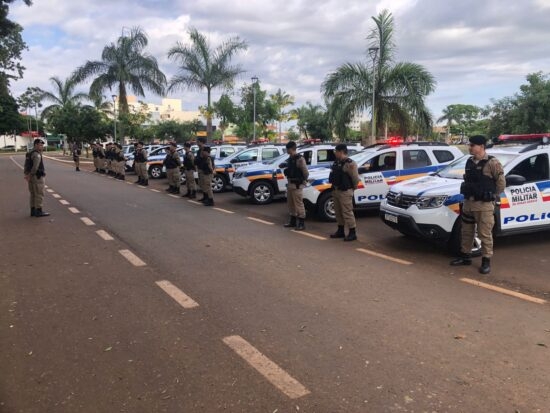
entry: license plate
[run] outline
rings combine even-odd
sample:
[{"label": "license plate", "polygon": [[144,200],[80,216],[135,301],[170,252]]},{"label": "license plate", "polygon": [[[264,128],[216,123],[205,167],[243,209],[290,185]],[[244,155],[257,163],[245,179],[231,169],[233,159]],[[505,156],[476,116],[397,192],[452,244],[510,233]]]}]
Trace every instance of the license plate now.
[{"label": "license plate", "polygon": [[384,218],[386,219],[384,220],[397,224],[398,222],[398,216],[393,215],[389,214],[385,214]]}]

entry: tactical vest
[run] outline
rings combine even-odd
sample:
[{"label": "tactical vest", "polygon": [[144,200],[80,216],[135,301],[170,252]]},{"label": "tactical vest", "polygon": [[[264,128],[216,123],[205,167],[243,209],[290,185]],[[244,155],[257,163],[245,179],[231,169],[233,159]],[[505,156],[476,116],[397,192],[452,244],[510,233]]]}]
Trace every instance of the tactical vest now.
[{"label": "tactical vest", "polygon": [[200,169],[202,170],[205,175],[209,175],[213,173],[213,167],[211,170],[207,159],[203,159],[200,165]]},{"label": "tactical vest", "polygon": [[102,148],[99,148],[98,151],[98,156],[100,159],[104,159],[105,158],[105,154]]},{"label": "tactical vest", "polygon": [[339,190],[344,191],[351,189],[354,189],[354,187],[351,176],[343,170],[345,164],[353,162],[351,159],[347,158],[346,160],[342,161],[335,161],[331,167],[331,172],[329,176],[329,181],[333,187]]},{"label": "tactical vest", "polygon": [[141,149],[136,152],[135,161],[135,162],[139,163],[143,163],[147,161],[146,160],[143,152],[144,150],[145,149]]},{"label": "tactical vest", "polygon": [[186,170],[193,170],[194,168],[194,161],[192,157],[193,156],[191,152],[189,152],[185,154],[183,163]]},{"label": "tactical vest", "polygon": [[124,160],[124,155],[122,151],[123,150],[118,150],[115,154],[116,158],[115,159],[119,162],[125,161]]},{"label": "tactical vest", "polygon": [[174,159],[174,154],[170,153],[165,157],[164,163],[167,169],[173,169],[178,167],[178,164],[175,158]]},{"label": "tactical vest", "polygon": [[465,168],[464,181],[461,185],[461,194],[467,199],[474,198],[475,201],[491,202],[495,199],[496,191],[496,183],[494,179],[484,174],[483,170],[485,166],[493,156],[489,156],[488,159],[482,159],[476,164],[471,157],[467,160]]},{"label": "tactical vest", "polygon": [[195,158],[195,161],[194,161],[197,168],[202,171],[202,165],[204,162],[204,160],[201,155],[201,151],[200,150]]},{"label": "tactical vest", "polygon": [[[24,168],[24,172],[25,174],[29,174],[33,167],[34,166],[32,158],[32,154],[39,151],[37,151],[33,149],[32,151],[26,153],[25,160]],[[36,172],[36,177],[39,178],[45,176],[45,170],[42,156],[39,152],[40,158],[40,163]]]},{"label": "tactical vest", "polygon": [[302,158],[300,154],[293,156],[289,157],[288,161],[288,165],[285,171],[285,175],[290,183],[298,184],[302,184],[305,180],[305,178],[302,169],[297,166],[298,160]]},{"label": "tactical vest", "polygon": [[99,156],[99,149],[95,148],[92,149],[92,154],[93,158],[98,158]]}]

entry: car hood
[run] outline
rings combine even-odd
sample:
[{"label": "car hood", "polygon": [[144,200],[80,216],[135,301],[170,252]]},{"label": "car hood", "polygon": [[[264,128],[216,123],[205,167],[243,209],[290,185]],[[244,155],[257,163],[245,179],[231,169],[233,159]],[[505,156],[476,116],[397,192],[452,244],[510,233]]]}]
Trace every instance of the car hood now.
[{"label": "car hood", "polygon": [[396,192],[414,196],[431,195],[447,195],[452,196],[460,193],[460,186],[463,180],[459,179],[453,179],[438,177],[440,176],[430,175],[409,180],[396,184],[390,187],[390,192]]}]

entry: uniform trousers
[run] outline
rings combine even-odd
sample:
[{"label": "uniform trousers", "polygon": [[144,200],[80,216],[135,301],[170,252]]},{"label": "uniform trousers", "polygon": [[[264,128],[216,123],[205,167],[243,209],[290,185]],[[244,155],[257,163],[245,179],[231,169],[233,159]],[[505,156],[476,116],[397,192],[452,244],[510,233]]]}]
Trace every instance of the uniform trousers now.
[{"label": "uniform trousers", "polygon": [[494,220],[494,205],[491,203],[487,203],[493,205],[493,209],[489,210],[472,210],[468,201],[466,201],[463,206],[461,214],[461,252],[464,254],[470,254],[472,249],[477,228],[477,234],[481,241],[481,245],[482,257],[491,258],[493,255],[493,235],[492,233],[495,221]]},{"label": "uniform trousers", "polygon": [[180,188],[181,182],[181,175],[180,171],[178,167],[174,168],[167,169],[167,176],[169,185],[178,189]]},{"label": "uniform trousers", "polygon": [[185,170],[186,184],[187,190],[190,191],[196,191],[196,186],[194,174],[194,170]]},{"label": "uniform trousers", "polygon": [[134,164],[134,168],[139,179],[145,180],[148,179],[146,167],[146,163],[144,162],[135,162]]},{"label": "uniform trousers", "polygon": [[207,174],[203,173],[202,176],[202,187],[201,185],[202,190],[206,197],[212,199],[213,197],[212,182],[213,174]]},{"label": "uniform trousers", "polygon": [[346,226],[350,229],[356,228],[356,223],[354,214],[353,209],[353,189],[342,191],[343,190],[334,189],[332,194],[334,203],[334,207],[336,218],[337,224],[340,226]]},{"label": "uniform trousers", "polygon": [[305,219],[306,213],[303,201],[303,186],[292,183],[288,183],[287,188],[287,204],[290,216]]},{"label": "uniform trousers", "polygon": [[28,186],[30,194],[30,208],[42,208],[43,204],[44,192],[45,181],[43,177],[39,178],[35,176],[31,176],[31,177],[28,183]]}]

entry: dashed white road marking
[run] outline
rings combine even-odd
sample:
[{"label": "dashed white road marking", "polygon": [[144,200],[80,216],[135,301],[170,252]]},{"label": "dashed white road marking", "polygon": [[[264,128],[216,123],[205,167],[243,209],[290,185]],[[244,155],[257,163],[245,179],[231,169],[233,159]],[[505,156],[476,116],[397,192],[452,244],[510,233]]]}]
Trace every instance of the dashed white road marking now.
[{"label": "dashed white road marking", "polygon": [[133,265],[137,267],[146,266],[146,263],[139,258],[139,257],[129,250],[125,249],[126,250],[119,250],[119,253],[125,258]]},{"label": "dashed white road marking", "polygon": [[256,218],[252,217],[247,217],[247,219],[260,223],[267,225],[276,225],[272,222],[271,222]]},{"label": "dashed white road marking", "polygon": [[81,220],[85,225],[90,226],[94,226],[95,224],[92,220],[87,217],[82,217]]},{"label": "dashed white road marking", "polygon": [[460,281],[473,285],[497,292],[506,295],[521,299],[527,301],[538,304],[546,304],[548,301],[534,297],[521,293],[496,286],[467,278],[461,278]]},{"label": "dashed white road marking", "polygon": [[200,205],[204,205],[200,202],[192,200],[188,200],[188,202],[193,204]]},{"label": "dashed white road marking", "polygon": [[234,351],[283,393],[292,399],[297,399],[310,393],[310,391],[276,364],[269,359],[240,336],[230,336],[224,338],[222,341]]},{"label": "dashed white road marking", "polygon": [[70,205],[70,203],[68,201],[61,199],[58,201],[63,205]]},{"label": "dashed white road marking", "polygon": [[74,214],[79,214],[80,212],[77,208],[73,207],[69,207],[68,209],[70,209],[68,210]]},{"label": "dashed white road marking", "polygon": [[373,256],[390,261],[404,265],[412,265],[413,263],[409,261],[389,256],[384,254],[369,250],[361,248],[358,248],[357,251],[366,254]]},{"label": "dashed white road marking", "polygon": [[62,197],[58,194],[54,194],[56,193],[52,194],[53,197],[57,199],[59,199]]},{"label": "dashed white road marking", "polygon": [[235,212],[221,208],[216,207],[212,208],[212,209],[228,214],[234,214]]},{"label": "dashed white road marking", "polygon": [[48,188],[45,190],[49,193],[53,193],[56,192],[52,189]]},{"label": "dashed white road marking", "polygon": [[292,230],[292,232],[300,234],[304,236],[319,240],[327,240],[327,238],[310,233],[309,232]]},{"label": "dashed white road marking", "polygon": [[[14,156],[10,156],[10,158],[14,164],[22,170],[24,170],[24,167],[17,162],[13,157]],[[47,187],[46,185],[45,187]]]},{"label": "dashed white road marking", "polygon": [[161,281],[157,281],[156,284],[163,290],[172,298],[179,304],[184,308],[191,309],[199,306],[199,304],[171,283],[168,281],[165,280]]},{"label": "dashed white road marking", "polygon": [[150,191],[158,193],[160,192],[160,190],[154,189],[150,189]]},{"label": "dashed white road marking", "polygon": [[168,196],[178,199],[180,198],[180,196],[173,194],[168,194]]},{"label": "dashed white road marking", "polygon": [[126,184],[133,185],[133,183],[128,181],[125,181]]},{"label": "dashed white road marking", "polygon": [[95,232],[102,238],[102,239],[106,241],[111,241],[115,239],[109,234],[109,233],[104,230],[99,230]]}]

